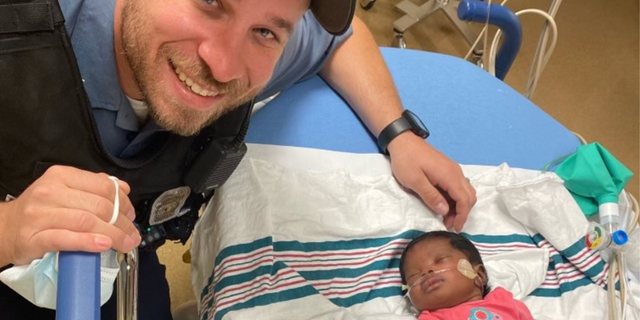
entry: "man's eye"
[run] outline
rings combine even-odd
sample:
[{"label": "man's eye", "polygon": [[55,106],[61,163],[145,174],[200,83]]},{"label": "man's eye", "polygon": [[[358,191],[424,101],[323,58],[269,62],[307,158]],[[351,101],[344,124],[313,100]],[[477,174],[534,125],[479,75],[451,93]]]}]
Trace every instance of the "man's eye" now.
[{"label": "man's eye", "polygon": [[264,28],[259,28],[256,30],[259,35],[264,38],[267,39],[271,40],[272,39],[276,39],[276,37],[274,33],[268,29]]}]

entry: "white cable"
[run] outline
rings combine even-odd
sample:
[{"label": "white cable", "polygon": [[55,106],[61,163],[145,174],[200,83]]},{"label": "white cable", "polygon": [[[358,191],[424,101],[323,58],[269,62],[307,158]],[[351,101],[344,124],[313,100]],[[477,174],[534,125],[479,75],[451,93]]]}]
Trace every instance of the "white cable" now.
[{"label": "white cable", "polygon": [[630,210],[634,217],[633,219],[630,219],[628,224],[626,227],[626,232],[630,235],[638,225],[640,223],[639,208],[638,202],[633,195],[625,190],[625,194],[627,198],[632,204],[632,206]]},{"label": "white cable", "polygon": [[119,189],[118,178],[112,176],[107,177],[114,182],[115,189],[114,208],[111,219],[108,224],[114,225],[117,220],[119,213]]},{"label": "white cable", "polygon": [[[544,15],[546,19],[536,52],[532,61],[532,65],[530,69],[528,80],[525,90],[525,96],[530,99],[537,86],[539,79],[551,56],[558,36],[557,27],[555,23],[554,18],[563,0],[553,0],[549,13],[536,9],[528,9],[520,11],[521,13],[534,12]],[[486,60],[488,29],[488,19],[490,12],[491,1],[488,1],[489,11],[485,25],[464,58],[466,60],[468,59],[483,36],[485,41],[482,55],[485,69],[491,74],[495,76],[495,60],[497,44],[501,33],[499,29],[494,37],[491,48],[489,52],[489,58]],[[547,42],[549,34],[549,25],[553,31],[552,45],[547,50]],[[503,6],[510,0],[504,0],[500,5]]]},{"label": "white cable", "polygon": [[[537,86],[540,76],[546,65],[550,57],[550,53],[545,55],[547,41],[549,30],[549,20],[544,24],[543,28],[536,52],[533,59],[525,92],[525,96],[530,100]],[[550,16],[554,19],[563,0],[554,0],[549,11]]]},{"label": "white cable", "polygon": [[[474,42],[471,46],[470,50],[467,53],[464,58],[464,60],[467,60],[470,56],[477,45],[482,38],[486,31],[487,33],[488,31],[488,24],[485,24],[485,25],[479,34]],[[504,0],[500,5],[500,6],[504,6],[509,0]],[[483,56],[485,53],[487,48],[485,47],[483,50]]]},{"label": "white cable", "polygon": [[626,269],[623,252],[618,254],[620,269],[619,275],[621,286],[620,284],[621,308],[621,319],[626,319],[627,305],[627,300],[629,296],[630,291],[629,291],[627,279],[626,274]]},{"label": "white cable", "polygon": [[[491,14],[491,10],[492,0],[488,0],[487,15],[485,22],[485,27],[488,31],[484,33],[484,39],[483,48],[487,49],[488,43],[488,35],[489,19]],[[483,65],[486,69],[486,67],[489,63],[489,59],[485,52],[487,50],[483,50],[483,56],[482,54],[483,61]]]},{"label": "white cable", "polygon": [[615,274],[617,266],[615,255],[610,260],[610,265],[607,282],[608,287],[607,289],[607,293],[609,320],[617,320],[617,305],[615,302],[616,297],[615,294]]},{"label": "white cable", "polygon": [[[537,9],[525,9],[515,13],[516,17],[526,13],[533,13],[541,15],[547,20],[551,26],[552,34],[552,39],[546,56],[543,61],[543,65],[546,65],[546,63],[549,59],[555,47],[557,40],[557,26],[551,15],[541,10]],[[489,64],[488,69],[489,73],[495,76],[495,63],[497,52],[497,48],[502,32],[498,30],[493,40],[489,53]]]},{"label": "white cable", "polygon": [[[487,26],[485,25],[483,28],[467,53],[464,58],[464,60],[467,60],[470,56],[477,45],[482,38],[483,34],[484,35],[487,30]],[[483,54],[484,56],[484,51]]]},{"label": "white cable", "polygon": [[[548,35],[548,29],[549,23],[545,22],[536,50],[529,73],[528,80],[526,88],[526,96],[528,97],[532,96],[540,76],[547,63],[543,64],[541,59],[545,56],[544,52],[546,48],[547,39]],[[554,0],[549,11],[549,13],[554,19],[557,12],[562,1],[560,0]]]},{"label": "white cable", "polygon": [[629,292],[628,289],[628,283],[626,277],[626,269],[622,251],[616,254],[616,262],[618,265],[618,273],[620,285],[620,306],[621,310],[620,311],[621,319],[625,319],[626,317],[625,315],[627,310],[626,306],[628,297],[627,296]]}]

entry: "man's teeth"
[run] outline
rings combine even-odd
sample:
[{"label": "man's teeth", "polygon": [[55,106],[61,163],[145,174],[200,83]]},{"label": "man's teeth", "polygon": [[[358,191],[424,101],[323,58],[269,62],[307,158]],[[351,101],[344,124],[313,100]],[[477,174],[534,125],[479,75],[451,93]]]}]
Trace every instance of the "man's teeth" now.
[{"label": "man's teeth", "polygon": [[204,89],[196,83],[191,79],[187,77],[185,73],[184,73],[179,69],[178,68],[174,69],[175,72],[181,81],[192,91],[197,94],[202,96],[209,97],[215,96],[219,93],[217,92],[211,91]]}]

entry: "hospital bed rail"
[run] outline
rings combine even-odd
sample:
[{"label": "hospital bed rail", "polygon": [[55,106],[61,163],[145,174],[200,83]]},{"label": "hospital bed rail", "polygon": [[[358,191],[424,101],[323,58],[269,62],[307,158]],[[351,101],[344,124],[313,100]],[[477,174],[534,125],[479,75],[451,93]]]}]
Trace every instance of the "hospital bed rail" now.
[{"label": "hospital bed rail", "polygon": [[459,3],[457,13],[459,18],[464,21],[471,21],[481,23],[487,23],[498,27],[504,35],[504,40],[497,54],[495,64],[495,75],[498,79],[503,80],[513,63],[520,49],[522,41],[522,26],[517,16],[510,9],[498,4],[489,4],[483,1],[469,0],[465,0]]}]

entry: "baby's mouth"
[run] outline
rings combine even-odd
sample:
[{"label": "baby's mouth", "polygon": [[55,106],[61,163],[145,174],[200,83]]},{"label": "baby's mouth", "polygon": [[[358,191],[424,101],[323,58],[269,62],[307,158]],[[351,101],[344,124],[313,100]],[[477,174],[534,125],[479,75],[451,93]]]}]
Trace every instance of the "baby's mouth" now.
[{"label": "baby's mouth", "polygon": [[440,277],[436,276],[428,278],[422,283],[422,288],[423,292],[428,292],[432,290],[437,289],[444,281],[445,280]]}]

